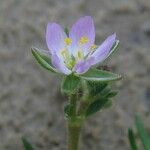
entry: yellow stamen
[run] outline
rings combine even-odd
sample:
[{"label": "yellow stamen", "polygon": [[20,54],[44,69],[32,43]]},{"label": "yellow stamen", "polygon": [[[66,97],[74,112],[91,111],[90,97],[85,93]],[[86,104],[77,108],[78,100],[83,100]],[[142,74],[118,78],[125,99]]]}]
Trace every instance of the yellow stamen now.
[{"label": "yellow stamen", "polygon": [[69,54],[67,50],[68,49],[63,49],[61,52],[61,54],[65,59],[69,58]]},{"label": "yellow stamen", "polygon": [[75,58],[80,59],[84,58],[84,55],[82,51],[78,51],[77,53],[77,57]]},{"label": "yellow stamen", "polygon": [[93,50],[97,48],[98,47],[94,44],[93,44],[90,49]]},{"label": "yellow stamen", "polygon": [[72,42],[73,41],[69,38],[65,38],[64,41],[66,45],[70,45]]},{"label": "yellow stamen", "polygon": [[72,69],[73,65],[74,67],[75,62],[71,57],[71,56],[67,50],[68,49],[65,49],[61,50],[61,55],[63,56],[64,60],[64,61],[66,65],[69,69]]},{"label": "yellow stamen", "polygon": [[77,52],[77,56],[79,59],[83,56],[80,55],[82,55],[80,51]]},{"label": "yellow stamen", "polygon": [[84,36],[82,38],[81,36],[81,40],[80,38],[79,44],[85,44],[89,41],[88,37]]},{"label": "yellow stamen", "polygon": [[64,57],[66,53],[66,50],[65,49],[61,51],[62,56]]}]

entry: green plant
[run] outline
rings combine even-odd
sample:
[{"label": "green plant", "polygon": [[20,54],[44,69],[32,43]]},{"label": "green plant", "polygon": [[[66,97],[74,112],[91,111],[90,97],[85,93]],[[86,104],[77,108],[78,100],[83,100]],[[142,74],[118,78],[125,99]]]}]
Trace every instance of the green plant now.
[{"label": "green plant", "polygon": [[[100,45],[95,45],[95,29],[93,20],[91,16],[86,16],[80,18],[72,27],[70,30],[64,30],[68,33],[65,33],[63,29],[59,24],[55,23],[48,23],[46,31],[46,40],[49,51],[41,50],[35,48],[31,48],[32,53],[37,62],[44,68],[49,71],[57,75],[62,76],[61,89],[62,94],[66,94],[68,98],[66,106],[64,108],[64,112],[66,119],[68,129],[67,134],[68,139],[67,148],[69,150],[78,150],[79,146],[80,136],[81,130],[86,120],[91,116],[102,109],[110,106],[112,99],[117,93],[110,86],[112,82],[120,80],[122,78],[121,75],[115,74],[111,72],[104,70],[100,70],[97,66],[110,56],[117,50],[119,45],[119,41],[115,33],[107,37],[105,41]],[[32,146],[31,146],[27,140],[23,139],[24,147],[25,145],[26,150],[33,150]]]},{"label": "green plant", "polygon": [[[150,150],[150,139],[148,134],[145,130],[142,122],[140,117],[138,116],[136,116],[135,119],[135,123],[139,137],[143,145],[144,149],[145,150]],[[138,147],[136,140],[135,134],[134,133],[132,129],[130,127],[128,130],[128,138],[130,143],[131,149],[132,150],[139,150]]]}]

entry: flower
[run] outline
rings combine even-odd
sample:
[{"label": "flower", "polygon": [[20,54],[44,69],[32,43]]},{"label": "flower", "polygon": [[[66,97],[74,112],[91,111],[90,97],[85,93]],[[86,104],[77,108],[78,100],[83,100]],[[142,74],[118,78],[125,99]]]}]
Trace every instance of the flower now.
[{"label": "flower", "polygon": [[99,63],[103,61],[112,53],[112,49],[115,43],[117,42],[115,33],[107,37],[105,41],[99,46],[95,44],[95,29],[92,17],[88,16],[84,16],[86,17],[81,17],[71,28],[68,35],[64,32],[64,30],[59,24],[55,23],[48,23],[46,31],[46,40],[49,51],[51,55],[51,59],[53,67],[59,72],[63,73],[67,75],[71,74],[72,73],[79,74],[83,74],[89,70],[90,68]]}]

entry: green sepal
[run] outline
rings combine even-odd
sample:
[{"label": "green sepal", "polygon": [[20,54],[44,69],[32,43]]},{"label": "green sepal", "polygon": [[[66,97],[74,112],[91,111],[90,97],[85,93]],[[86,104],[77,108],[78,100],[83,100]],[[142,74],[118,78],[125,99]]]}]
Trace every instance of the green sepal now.
[{"label": "green sepal", "polygon": [[114,51],[115,53],[117,49],[118,51],[119,43],[120,43],[118,39],[113,46],[108,57],[107,58],[111,56],[113,53],[114,55]]},{"label": "green sepal", "polygon": [[84,74],[80,75],[81,78],[86,80],[89,81],[106,82],[115,81],[116,80],[120,80],[121,79],[121,75],[116,74],[106,71],[95,69],[91,69]]},{"label": "green sepal", "polygon": [[61,89],[62,92],[68,94],[68,95],[73,94],[76,92],[79,87],[80,83],[80,78],[72,74],[71,75],[65,76],[62,82]]},{"label": "green sepal", "polygon": [[108,104],[106,103],[110,100],[109,99],[103,98],[104,99],[99,99],[91,103],[88,108],[86,112],[86,117],[91,116],[93,114],[94,114],[100,110],[106,105],[104,104]]},{"label": "green sepal", "polygon": [[143,124],[139,116],[136,116],[135,121],[136,127],[138,131],[138,133],[140,137],[145,150],[150,150],[150,139],[144,128]]},{"label": "green sepal", "polygon": [[25,150],[34,150],[34,149],[31,144],[30,144],[26,138],[22,137],[22,140]]},{"label": "green sepal", "polygon": [[31,48],[31,51],[34,57],[41,66],[46,69],[54,73],[58,72],[57,71],[56,69],[51,66],[50,61],[51,63],[50,59],[51,58],[49,58],[45,55],[44,55],[41,53],[40,52],[37,48]]},{"label": "green sepal", "polygon": [[65,32],[68,37],[69,35],[69,30],[66,26],[64,29],[64,33]]},{"label": "green sepal", "polygon": [[132,129],[129,128],[128,131],[128,139],[130,143],[130,146],[132,150],[138,150],[136,142],[134,133],[133,133]]}]

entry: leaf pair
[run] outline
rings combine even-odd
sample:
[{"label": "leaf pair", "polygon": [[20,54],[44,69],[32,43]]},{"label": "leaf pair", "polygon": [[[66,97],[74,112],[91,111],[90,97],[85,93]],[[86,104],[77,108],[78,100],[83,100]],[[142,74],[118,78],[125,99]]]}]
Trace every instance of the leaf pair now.
[{"label": "leaf pair", "polygon": [[[121,76],[119,75],[114,74],[109,72],[96,69],[90,69],[88,72],[82,75],[75,75],[71,74],[71,75],[65,77],[62,83],[62,88],[61,86],[62,91],[68,94],[70,94],[74,93],[79,86],[81,81],[81,79],[83,79],[90,82],[92,81],[93,82],[98,82],[98,85],[100,83],[105,86],[107,82],[108,82],[121,79]],[[100,89],[94,89],[90,92],[94,94],[97,91],[94,91],[95,90],[97,90],[98,93]],[[113,94],[112,92],[110,95],[110,97],[112,93]]]},{"label": "leaf pair", "polygon": [[91,102],[86,111],[86,115],[87,117],[92,115],[93,114],[94,114],[104,108],[107,107],[111,106],[112,102],[111,103],[111,98],[117,95],[117,92],[115,91],[111,91],[111,89],[109,88],[107,83],[94,82],[88,81],[87,83],[89,91],[89,95],[90,95]]}]

